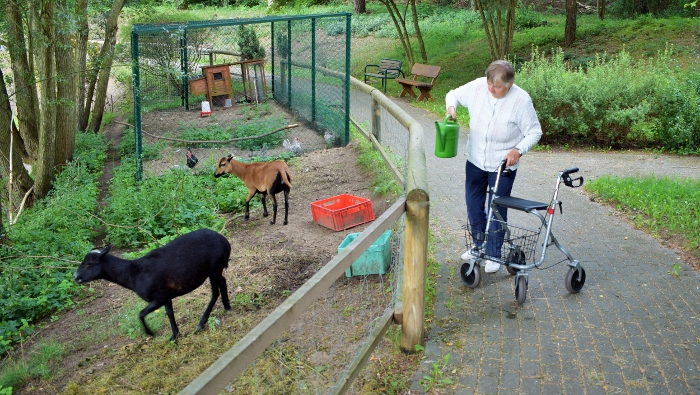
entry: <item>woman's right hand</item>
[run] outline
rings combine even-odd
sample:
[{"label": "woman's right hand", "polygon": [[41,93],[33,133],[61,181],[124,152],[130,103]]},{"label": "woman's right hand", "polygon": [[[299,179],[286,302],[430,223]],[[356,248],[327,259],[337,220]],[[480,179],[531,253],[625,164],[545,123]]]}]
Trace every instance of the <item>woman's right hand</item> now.
[{"label": "woman's right hand", "polygon": [[455,107],[453,106],[451,106],[447,108],[446,115],[450,117],[450,120],[456,120],[456,114]]}]

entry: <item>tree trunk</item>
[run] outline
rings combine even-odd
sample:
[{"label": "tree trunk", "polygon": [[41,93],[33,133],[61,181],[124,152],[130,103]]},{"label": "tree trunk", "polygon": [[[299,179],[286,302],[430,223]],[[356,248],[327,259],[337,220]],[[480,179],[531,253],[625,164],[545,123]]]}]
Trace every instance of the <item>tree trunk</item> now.
[{"label": "tree trunk", "polygon": [[399,10],[397,5],[394,0],[380,0],[381,3],[385,5],[391,17],[398,34],[399,38],[404,50],[406,56],[406,60],[411,66],[415,63],[414,58],[413,49],[410,42],[410,37],[406,25],[406,20],[405,15],[410,5],[413,15],[413,22],[416,33],[416,37],[418,41],[423,62],[427,63],[427,54],[421,32],[418,23],[417,14],[415,4],[415,0],[407,0],[405,9],[403,15]]},{"label": "tree trunk", "polygon": [[410,4],[411,6],[413,23],[419,45],[420,50],[423,63],[427,64],[428,62],[427,54],[422,36],[419,25],[415,0],[410,0]]},{"label": "tree trunk", "polygon": [[[77,75],[75,54],[72,47],[72,40],[75,32],[69,30],[71,25],[65,26],[56,26],[56,76],[57,96],[61,102],[56,111],[56,164],[60,166],[65,164],[73,159],[75,147],[75,137],[77,125]],[[68,0],[59,0],[55,3],[62,14],[70,14],[74,10],[68,10]]]},{"label": "tree trunk", "polygon": [[412,66],[414,63],[413,51],[408,33],[406,28],[405,19],[401,14],[394,0],[380,0],[386,7],[397,31],[399,39],[403,47],[407,62]]},{"label": "tree trunk", "polygon": [[366,0],[354,0],[353,3],[353,13],[356,14],[366,14]]},{"label": "tree trunk", "polygon": [[[9,177],[11,176],[13,192],[21,199],[24,195],[33,185],[33,181],[23,164],[21,148],[22,142],[18,133],[13,131],[14,128],[11,126],[12,112],[2,70],[0,68],[0,157],[2,161],[0,167],[5,168]],[[9,201],[7,205],[7,210],[13,210],[13,202]],[[10,168],[12,172],[10,175]]]},{"label": "tree trunk", "polygon": [[504,55],[510,53],[512,49],[512,45],[515,28],[515,16],[517,5],[518,0],[510,0],[506,21],[506,32],[504,48]]},{"label": "tree trunk", "polygon": [[85,90],[86,78],[87,50],[89,35],[89,30],[87,16],[87,0],[77,0],[75,12],[78,19],[78,35],[76,49],[76,58],[78,73],[77,90],[78,88],[77,97],[77,130],[82,131],[86,129],[88,121],[85,117],[86,112],[89,113],[89,106],[86,110],[86,94]]},{"label": "tree trunk", "polygon": [[600,20],[603,20],[604,18],[606,5],[606,1],[604,0],[597,0],[597,15]]},{"label": "tree trunk", "polygon": [[98,76],[98,70],[94,69],[86,70],[87,86],[87,90],[85,95],[84,104],[84,111],[82,115],[78,121],[78,129],[85,132],[88,128],[88,124],[93,107],[93,99]]},{"label": "tree trunk", "polygon": [[14,87],[19,130],[24,146],[22,151],[26,152],[29,157],[24,159],[28,162],[34,163],[37,159],[39,143],[39,125],[37,121],[38,107],[38,97],[33,70],[27,50],[27,44],[24,37],[23,29],[23,20],[20,8],[15,0],[8,0],[6,4],[6,14],[8,30],[8,47],[10,55],[12,72],[14,79]]},{"label": "tree trunk", "polygon": [[[56,130],[55,126],[56,114],[56,86],[54,78],[43,78],[39,83],[41,92],[40,109],[39,148],[35,174],[35,182],[33,194],[37,200],[43,198],[51,188],[55,175]],[[55,28],[54,21],[56,4],[53,0],[40,0],[38,4],[30,1],[30,8],[34,8],[35,29],[37,45],[37,51],[35,55],[37,60],[37,68],[44,77],[55,76]],[[36,9],[37,5],[41,9]]]},{"label": "tree trunk", "polygon": [[119,15],[126,0],[115,0],[110,11],[106,24],[105,39],[103,48],[104,55],[102,64],[97,81],[96,97],[91,120],[87,130],[95,132],[99,131],[106,101],[106,97],[109,80],[114,54],[118,29],[118,21]]},{"label": "tree trunk", "polygon": [[566,0],[566,16],[565,33],[564,46],[568,47],[573,44],[575,40],[576,30],[576,25],[577,7],[576,0]]},{"label": "tree trunk", "polygon": [[[515,16],[517,0],[509,0],[505,9],[501,6],[501,3],[491,0],[492,1],[475,0],[475,5],[480,14],[489,46],[492,61],[503,59],[510,53],[514,34]],[[503,12],[506,11],[505,25],[503,21]]]}]

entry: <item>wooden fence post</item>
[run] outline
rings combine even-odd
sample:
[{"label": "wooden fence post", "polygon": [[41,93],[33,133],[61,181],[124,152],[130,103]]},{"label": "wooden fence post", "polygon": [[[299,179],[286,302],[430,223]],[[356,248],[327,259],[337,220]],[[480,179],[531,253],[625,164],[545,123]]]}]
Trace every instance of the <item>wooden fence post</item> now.
[{"label": "wooden fence post", "polygon": [[402,336],[400,345],[403,352],[416,353],[416,345],[421,344],[424,331],[425,301],[425,293],[428,240],[429,210],[429,199],[424,190],[416,189],[408,192],[406,206],[405,244],[404,257],[404,272],[402,318]]},{"label": "wooden fence post", "polygon": [[371,114],[370,123],[371,123],[370,127],[372,135],[380,142],[382,141],[381,136],[381,106],[379,102],[375,97],[371,96]]}]

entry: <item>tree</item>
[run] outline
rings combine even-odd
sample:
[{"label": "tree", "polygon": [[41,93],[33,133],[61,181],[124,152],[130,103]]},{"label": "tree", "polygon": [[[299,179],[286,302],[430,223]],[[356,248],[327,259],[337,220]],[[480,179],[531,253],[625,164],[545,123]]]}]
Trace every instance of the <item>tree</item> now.
[{"label": "tree", "polygon": [[240,25],[238,32],[238,41],[237,41],[241,54],[240,56],[242,60],[246,60],[261,59],[265,57],[265,50],[260,43],[256,33],[252,26]]},{"label": "tree", "polygon": [[17,143],[23,145],[24,159],[26,163],[35,163],[39,145],[38,130],[38,123],[35,118],[39,111],[38,102],[38,94],[35,81],[33,63],[31,63],[28,55],[31,51],[30,43],[25,40],[22,11],[17,0],[6,0],[6,13],[8,33],[7,46],[11,61],[11,67],[15,89],[14,96],[16,103],[19,132],[21,139]]},{"label": "tree", "polygon": [[[75,147],[75,138],[77,126],[77,118],[78,82],[76,64],[76,54],[71,42],[75,34],[72,27],[57,23],[55,31],[56,45],[55,49],[56,61],[56,95],[57,99],[56,128],[56,163],[61,165],[72,160]],[[59,15],[73,15],[75,11],[69,8],[69,0],[56,0],[57,11]]]},{"label": "tree", "polygon": [[517,0],[474,0],[477,9],[480,14],[483,24],[490,50],[492,61],[503,59],[511,52],[513,38],[515,27],[515,16]]},{"label": "tree", "polygon": [[[21,2],[17,0],[6,0],[4,4],[7,27],[6,42],[10,56],[13,92],[8,94],[5,87],[5,96],[15,100],[17,111],[17,132],[13,131],[0,124],[0,132],[13,134],[15,144],[23,162],[33,164],[33,195],[35,199],[42,198],[51,188],[56,173],[62,166],[73,158],[76,131],[88,127],[97,132],[101,123],[116,40],[118,17],[126,0],[118,0],[110,3],[111,9],[106,25],[105,40],[99,59],[89,62],[96,65],[94,73],[85,74],[88,56],[87,48],[89,35],[87,16],[87,0],[33,0]],[[14,174],[16,167],[20,173],[23,166],[13,166],[13,178],[19,180],[22,174]],[[9,152],[9,147],[0,142],[1,152]],[[86,84],[89,88],[86,95],[84,88]],[[27,190],[32,186],[22,185]],[[94,107],[91,103],[96,96]]]},{"label": "tree", "polygon": [[106,24],[105,31],[105,38],[100,55],[100,62],[101,67],[97,76],[97,94],[95,100],[91,121],[87,129],[96,133],[99,131],[105,107],[107,90],[109,81],[109,77],[114,56],[118,27],[118,19],[125,2],[125,0],[115,0],[112,5]]},{"label": "tree", "polygon": [[419,27],[415,0],[407,0],[402,14],[394,0],[380,0],[381,3],[385,5],[391,17],[403,47],[408,63],[412,65],[415,64],[413,50],[410,40],[410,36],[407,29],[406,20],[406,14],[410,6],[412,17],[413,24],[420,50],[423,63],[428,63],[427,54],[421,32]]},{"label": "tree", "polygon": [[571,45],[575,40],[576,31],[576,27],[577,7],[576,0],[566,0],[566,14],[565,31],[565,35],[564,46],[567,47]]},{"label": "tree", "polygon": [[[0,166],[6,170],[5,175],[9,178],[8,185],[20,200],[33,186],[33,181],[23,164],[22,158],[26,156],[22,151],[23,149],[20,136],[12,121],[12,110],[10,104],[10,99],[8,94],[4,76],[0,68],[0,157],[2,161]],[[16,202],[10,199],[6,205],[7,210],[13,210]]]},{"label": "tree", "polygon": [[602,20],[604,19],[606,4],[606,0],[597,0],[597,13],[598,19]]},{"label": "tree", "polygon": [[364,0],[354,0],[353,3],[353,13],[356,14],[365,14],[366,12],[366,1]]}]

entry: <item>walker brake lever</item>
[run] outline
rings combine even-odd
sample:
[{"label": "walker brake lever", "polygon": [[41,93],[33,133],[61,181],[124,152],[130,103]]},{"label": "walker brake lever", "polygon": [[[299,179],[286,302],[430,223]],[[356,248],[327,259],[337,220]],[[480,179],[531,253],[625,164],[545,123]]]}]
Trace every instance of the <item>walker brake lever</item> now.
[{"label": "walker brake lever", "polygon": [[[579,178],[572,179],[569,174],[565,174],[564,178],[563,179],[565,185],[572,188],[576,188],[581,186],[583,184],[584,180],[582,176],[578,177]],[[578,185],[574,185],[574,181],[575,182],[578,181]]]}]

